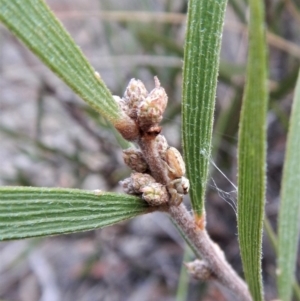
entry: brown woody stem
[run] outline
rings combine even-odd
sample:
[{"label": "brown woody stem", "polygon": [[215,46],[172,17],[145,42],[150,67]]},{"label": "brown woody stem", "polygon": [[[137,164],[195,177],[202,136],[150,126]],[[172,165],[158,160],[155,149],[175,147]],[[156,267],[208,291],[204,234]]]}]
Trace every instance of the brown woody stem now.
[{"label": "brown woody stem", "polygon": [[245,282],[240,278],[227,261],[222,250],[210,238],[205,228],[202,231],[196,224],[194,219],[183,204],[179,206],[169,206],[168,212],[173,220],[186,236],[189,241],[194,247],[193,249],[198,250],[196,255],[206,261],[216,278],[216,280],[229,289],[236,295],[238,296],[240,301],[253,301]]},{"label": "brown woody stem", "polygon": [[151,174],[156,181],[164,185],[168,184],[169,179],[167,175],[165,166],[159,154],[155,144],[155,136],[149,135],[146,133],[139,138],[138,143],[141,150],[147,163],[148,164],[151,171]]},{"label": "brown woody stem", "polygon": [[[222,251],[210,238],[204,226],[199,228],[199,224],[187,210],[185,206],[182,204],[178,206],[172,205],[167,205],[167,211],[173,220],[181,230],[185,237],[193,246],[197,256],[205,261],[206,261],[216,280],[227,288],[237,296],[238,296],[240,301],[253,301],[245,282],[240,278],[227,261]],[[140,148],[150,168],[152,176],[154,177],[157,182],[165,185],[169,182],[165,167],[160,157],[155,145],[155,137],[146,135],[142,135],[138,141]],[[203,221],[202,225],[205,225],[205,221]],[[203,216],[202,219],[206,219]],[[166,207],[164,207],[165,212]]]}]

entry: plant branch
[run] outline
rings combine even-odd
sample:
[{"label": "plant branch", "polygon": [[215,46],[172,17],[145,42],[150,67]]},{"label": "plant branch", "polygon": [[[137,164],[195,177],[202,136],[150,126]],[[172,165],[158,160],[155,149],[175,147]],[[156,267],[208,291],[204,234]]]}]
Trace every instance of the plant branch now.
[{"label": "plant branch", "polygon": [[[188,194],[189,182],[184,176],[185,172],[185,165],[180,154],[176,149],[169,146],[164,136],[160,135],[161,129],[159,125],[167,103],[167,96],[157,77],[154,77],[155,87],[149,94],[141,80],[131,79],[122,98],[114,97],[123,111],[137,125],[133,132],[138,134],[135,140],[141,150],[129,149],[123,152],[125,162],[133,171],[131,177],[121,182],[126,193],[140,195],[151,206],[158,211],[168,212],[181,233],[186,240],[192,247],[196,255],[202,259],[199,267],[197,261],[191,265],[203,276],[202,280],[213,279],[222,284],[237,296],[242,301],[253,301],[245,283],[232,268],[226,260],[224,254],[220,249],[210,238],[205,227],[205,213],[195,219],[181,202],[184,194]],[[131,129],[125,126],[124,129],[130,133]]]},{"label": "plant branch", "polygon": [[[194,247],[197,257],[201,258],[207,262],[211,271],[214,276],[213,278],[229,289],[243,301],[251,301],[252,299],[246,284],[237,274],[226,260],[223,252],[210,238],[205,228],[205,218],[202,218],[202,227],[199,227],[199,222],[194,219],[183,204],[176,206],[171,204],[167,207],[167,211],[173,220],[180,229],[184,236]],[[159,182],[162,184],[167,184],[169,180],[155,144],[155,137],[144,135],[138,140],[138,144],[150,168],[152,176]]]},{"label": "plant branch", "polygon": [[155,144],[155,136],[149,135],[147,133],[143,133],[138,142],[138,144],[149,166],[152,175],[156,181],[164,185],[166,185],[169,181],[169,179],[166,173],[165,168],[159,154]]},{"label": "plant branch", "polygon": [[243,301],[251,301],[252,299],[245,282],[240,278],[227,261],[222,251],[217,244],[214,243],[209,236],[205,228],[201,229],[196,225],[195,221],[182,203],[180,206],[169,206],[168,212],[173,220],[187,237],[190,243],[192,243],[197,251],[196,255],[207,262],[216,280],[229,289]]}]

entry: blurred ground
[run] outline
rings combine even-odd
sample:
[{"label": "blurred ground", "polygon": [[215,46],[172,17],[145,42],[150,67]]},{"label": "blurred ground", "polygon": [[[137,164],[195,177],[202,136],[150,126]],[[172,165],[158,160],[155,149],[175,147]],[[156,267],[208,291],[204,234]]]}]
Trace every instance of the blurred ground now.
[{"label": "blurred ground", "polygon": [[[176,297],[185,244],[167,217],[162,214],[152,214],[101,230],[62,236],[0,243],[0,299],[7,301],[41,301],[78,300],[86,301],[149,300],[213,300],[220,301],[233,299],[214,285],[205,286],[190,278],[182,282],[188,284],[188,298]],[[128,175],[129,171],[122,162],[121,149],[109,125],[90,109],[1,25],[0,30],[0,142],[0,185],[20,185],[98,189],[110,191],[120,191],[118,181]],[[143,80],[150,91],[153,87],[153,76],[157,75],[169,96],[169,106],[165,115],[164,133],[171,144],[180,149],[180,118],[181,74],[184,38],[184,16],[176,15],[169,21],[145,21],[148,15],[152,16],[160,12],[184,14],[186,10],[186,1],[142,0],[110,1],[106,0],[92,1],[48,0],[47,2],[62,22],[113,93],[121,96],[129,80],[133,77]],[[270,102],[268,118],[268,184],[266,214],[275,229],[276,223],[282,167],[292,93],[300,60],[300,11],[297,1],[267,1],[267,12],[270,65]],[[243,89],[245,65],[247,50],[247,37],[244,22],[248,15],[244,1],[229,1],[223,38],[221,63],[216,111],[213,155],[212,160],[232,182],[236,182],[236,150],[238,118]],[[214,240],[218,242],[237,271],[241,274],[235,215],[233,208],[236,200],[235,189],[217,169],[212,166],[207,205],[208,230]],[[276,297],[274,253],[266,233],[263,254],[263,271],[267,301]],[[133,14],[140,11],[140,20]],[[116,16],[115,11],[123,13]]]}]

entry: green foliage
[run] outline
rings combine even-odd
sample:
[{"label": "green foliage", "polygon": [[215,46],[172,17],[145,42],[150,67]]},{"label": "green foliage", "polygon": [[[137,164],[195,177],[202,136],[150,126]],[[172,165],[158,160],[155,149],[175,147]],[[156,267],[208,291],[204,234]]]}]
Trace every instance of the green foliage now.
[{"label": "green foliage", "polygon": [[184,152],[187,169],[187,175],[191,183],[190,194],[193,209],[196,215],[200,217],[203,214],[209,162],[211,153],[211,147],[214,107],[218,72],[223,20],[227,1],[226,0],[210,1],[204,1],[191,0],[189,2],[186,39],[185,44],[183,76],[182,130]]},{"label": "green foliage", "polygon": [[91,230],[108,226],[113,224],[147,212],[148,206],[139,198],[123,194],[112,193],[71,189],[47,188],[19,187],[0,187],[0,240],[15,239],[58,234]]},{"label": "green foliage", "polygon": [[281,199],[279,215],[278,238],[278,288],[280,299],[283,301],[287,301],[291,300],[292,294],[292,287],[295,275],[295,271],[299,238],[300,203],[299,199],[300,193],[300,154],[299,150],[300,142],[300,134],[299,130],[300,126],[300,72],[299,74],[295,92],[294,99],[290,121],[289,128],[285,159],[283,176],[281,188]]},{"label": "green foliage", "polygon": [[[233,140],[237,131],[231,127],[237,124],[243,85],[243,80],[236,81],[244,72],[244,65],[222,62],[219,67],[220,48],[226,0],[206,1],[189,0],[187,31],[184,52],[182,122],[183,145],[187,168],[187,176],[191,183],[190,193],[193,210],[198,217],[204,213],[204,202],[208,177],[212,145],[212,133],[218,72],[220,72],[219,80],[230,86],[234,93],[232,106],[218,116],[216,128],[217,135],[223,130]],[[238,158],[238,224],[240,248],[246,280],[255,301],[263,300],[263,291],[261,271],[262,233],[266,180],[266,142],[267,76],[266,45],[264,35],[264,21],[262,1],[250,0],[249,53],[247,72],[247,79],[240,124]],[[138,198],[114,193],[98,193],[80,190],[36,188],[7,187],[0,189],[0,240],[4,240],[90,230],[103,227],[149,212],[149,207]],[[93,69],[72,39],[42,0],[0,0],[0,20],[20,39],[51,69],[94,109],[114,124],[120,113],[116,104],[102,80],[97,77]],[[300,169],[299,146],[300,92],[300,79],[298,78],[290,125],[281,196],[281,208],[279,222],[278,267],[280,273],[278,279],[279,297],[284,301],[291,300],[298,241],[294,238],[299,236],[299,195]],[[162,32],[140,26],[135,29],[137,38],[145,48],[154,50],[157,45],[173,55],[182,56],[182,47],[166,37],[166,26]],[[287,73],[271,92],[271,100],[278,100],[290,92],[295,83],[295,73],[298,72],[299,61],[291,61],[292,71]],[[42,151],[59,155],[71,162],[77,162],[78,157],[45,145],[34,139],[33,144]],[[246,22],[245,1],[229,0],[231,6],[242,23]],[[170,92],[169,97],[177,93],[174,82],[179,69],[177,64],[174,70],[161,71],[165,78],[172,77],[173,82],[168,83]],[[273,101],[272,107],[283,125],[287,124],[287,114]],[[101,121],[97,115],[86,109],[91,118],[103,128],[109,128],[110,124]],[[179,111],[179,105],[173,107],[166,119],[176,117]],[[276,10],[269,12],[270,24],[276,24]],[[187,289],[184,285],[178,291],[178,298],[183,300]],[[125,148],[131,145],[116,133],[120,145]],[[225,140],[220,136],[215,140],[216,152]],[[0,125],[0,131],[16,135]],[[295,284],[294,291],[299,294],[299,288]],[[23,136],[19,140],[29,140],[29,137]],[[150,72],[157,74],[157,70],[153,67]],[[188,242],[188,237],[181,233]]]},{"label": "green foliage", "polygon": [[49,9],[43,1],[35,0],[0,0],[0,20],[20,39],[54,72],[84,100],[97,111],[108,119],[113,122],[119,119],[119,109],[111,94],[101,79],[95,76],[95,72],[71,37]]},{"label": "green foliage", "polygon": [[249,288],[254,300],[258,301],[263,300],[263,290],[261,270],[262,236],[265,198],[266,176],[266,123],[267,101],[267,73],[266,46],[264,28],[264,14],[263,5],[260,0],[250,0],[249,49],[247,75],[247,79],[242,108],[239,133],[238,160],[238,224],[239,240],[244,271]]}]

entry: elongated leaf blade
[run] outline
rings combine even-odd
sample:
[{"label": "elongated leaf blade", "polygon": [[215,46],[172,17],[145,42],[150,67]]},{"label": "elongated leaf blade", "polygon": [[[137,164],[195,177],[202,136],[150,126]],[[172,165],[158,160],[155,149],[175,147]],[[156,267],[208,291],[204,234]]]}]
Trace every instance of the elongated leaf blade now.
[{"label": "elongated leaf blade", "polygon": [[221,0],[211,1],[203,0],[190,0],[189,2],[186,37],[184,59],[183,80],[183,102],[182,106],[183,138],[184,153],[186,162],[187,173],[191,186],[190,193],[192,204],[196,219],[200,220],[204,209],[204,202],[206,186],[208,175],[208,167],[211,150],[212,130],[218,70],[223,21],[227,0]]},{"label": "elongated leaf blade", "polygon": [[71,189],[45,188],[23,187],[2,187],[0,190],[0,240],[6,240],[67,233],[72,232],[85,231],[105,227],[147,212],[149,211],[149,207],[139,198],[123,194],[112,193]]},{"label": "elongated leaf blade", "polygon": [[259,0],[250,0],[249,49],[247,72],[247,79],[242,108],[239,133],[238,158],[238,223],[239,241],[245,277],[254,301],[259,301],[263,300],[263,290],[261,270],[262,238],[266,179],[266,123],[267,101],[267,73],[266,46],[264,30],[264,17],[263,2]]},{"label": "elongated leaf blade", "polygon": [[43,0],[0,0],[0,20],[29,48],[55,73],[82,98],[91,106],[105,117],[114,123],[119,117],[120,113],[118,107],[111,94],[101,79],[95,75],[95,72],[84,56],[81,51],[59,21],[55,17]]},{"label": "elongated leaf blade", "polygon": [[287,301],[291,300],[292,294],[292,289],[295,276],[296,260],[298,243],[299,239],[300,221],[300,165],[300,109],[300,71],[299,74],[295,92],[290,121],[283,175],[281,190],[281,199],[279,215],[278,256],[278,286],[279,296],[282,301]]}]

